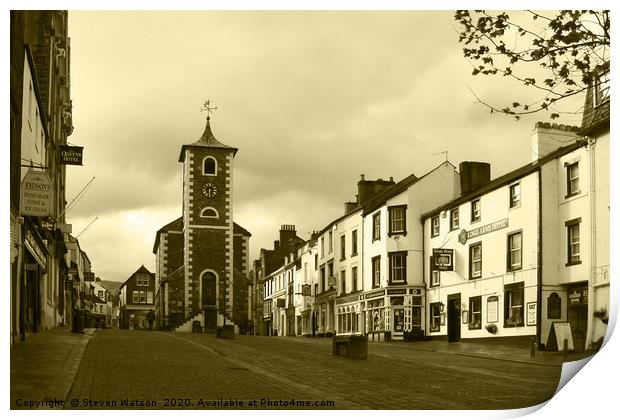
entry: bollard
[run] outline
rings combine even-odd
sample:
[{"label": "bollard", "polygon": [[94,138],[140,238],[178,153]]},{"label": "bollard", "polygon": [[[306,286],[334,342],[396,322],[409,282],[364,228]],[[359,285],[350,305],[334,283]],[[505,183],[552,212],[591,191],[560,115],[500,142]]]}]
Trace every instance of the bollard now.
[{"label": "bollard", "polygon": [[565,362],[567,360],[568,350],[568,340],[566,337],[563,342],[563,358]]},{"label": "bollard", "polygon": [[530,357],[535,357],[536,346],[536,342],[535,338],[533,338],[531,339],[530,348]]}]

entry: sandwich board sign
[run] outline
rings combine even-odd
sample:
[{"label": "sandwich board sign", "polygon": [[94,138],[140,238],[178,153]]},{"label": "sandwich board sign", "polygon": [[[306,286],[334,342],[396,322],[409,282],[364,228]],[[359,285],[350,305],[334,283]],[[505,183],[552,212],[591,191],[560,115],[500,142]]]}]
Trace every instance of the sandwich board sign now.
[{"label": "sandwich board sign", "polygon": [[548,351],[564,351],[564,342],[566,338],[567,344],[567,350],[571,351],[574,350],[574,347],[571,329],[570,322],[553,322],[552,325],[546,347]]}]

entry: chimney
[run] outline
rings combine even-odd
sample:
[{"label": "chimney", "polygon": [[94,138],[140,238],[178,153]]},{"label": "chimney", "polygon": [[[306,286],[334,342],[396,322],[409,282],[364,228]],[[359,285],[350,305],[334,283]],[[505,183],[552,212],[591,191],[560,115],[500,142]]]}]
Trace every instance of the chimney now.
[{"label": "chimney", "polygon": [[490,180],[490,164],[485,162],[476,162],[466,161],[459,164],[460,181],[461,189],[461,196],[489,182]]},{"label": "chimney", "polygon": [[345,214],[347,214],[357,208],[357,202],[345,202],[344,205],[345,210]]},{"label": "chimney", "polygon": [[531,161],[533,162],[556,150],[577,140],[576,132],[579,127],[567,125],[537,122],[534,127],[533,133],[531,139]]},{"label": "chimney", "polygon": [[369,199],[376,194],[390,187],[396,183],[391,176],[389,181],[385,181],[381,178],[375,181],[371,180],[365,180],[363,173],[360,180],[357,184],[358,188],[357,203],[359,205],[363,205]]},{"label": "chimney", "polygon": [[281,225],[280,232],[279,231],[281,245],[285,245],[290,241],[295,239],[296,237],[296,232],[295,225]]},{"label": "chimney", "polygon": [[280,245],[280,241],[279,240],[275,240],[274,243],[274,250],[275,250],[279,249]]}]

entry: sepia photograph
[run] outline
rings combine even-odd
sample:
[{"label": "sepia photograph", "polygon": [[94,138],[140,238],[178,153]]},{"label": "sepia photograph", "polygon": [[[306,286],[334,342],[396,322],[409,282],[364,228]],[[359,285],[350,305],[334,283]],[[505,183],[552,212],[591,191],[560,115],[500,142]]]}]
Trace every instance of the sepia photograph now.
[{"label": "sepia photograph", "polygon": [[205,10],[125,10],[21,10],[15,1],[10,9],[9,107],[6,199],[10,205],[9,296],[10,410],[510,410],[543,408],[585,363],[605,352],[615,321],[617,300],[610,292],[610,181],[611,11],[603,10],[376,10],[287,10],[286,3],[262,10],[236,10],[224,4]]}]

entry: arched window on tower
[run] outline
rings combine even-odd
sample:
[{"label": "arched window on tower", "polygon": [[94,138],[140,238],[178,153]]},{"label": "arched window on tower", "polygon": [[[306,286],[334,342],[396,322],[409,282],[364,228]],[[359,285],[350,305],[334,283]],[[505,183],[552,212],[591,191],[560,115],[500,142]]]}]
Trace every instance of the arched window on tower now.
[{"label": "arched window on tower", "polygon": [[217,210],[211,207],[207,207],[201,210],[200,217],[203,218],[219,218],[219,214],[218,214]]},{"label": "arched window on tower", "polygon": [[217,162],[215,158],[210,156],[207,157],[203,159],[203,175],[217,175]]}]

